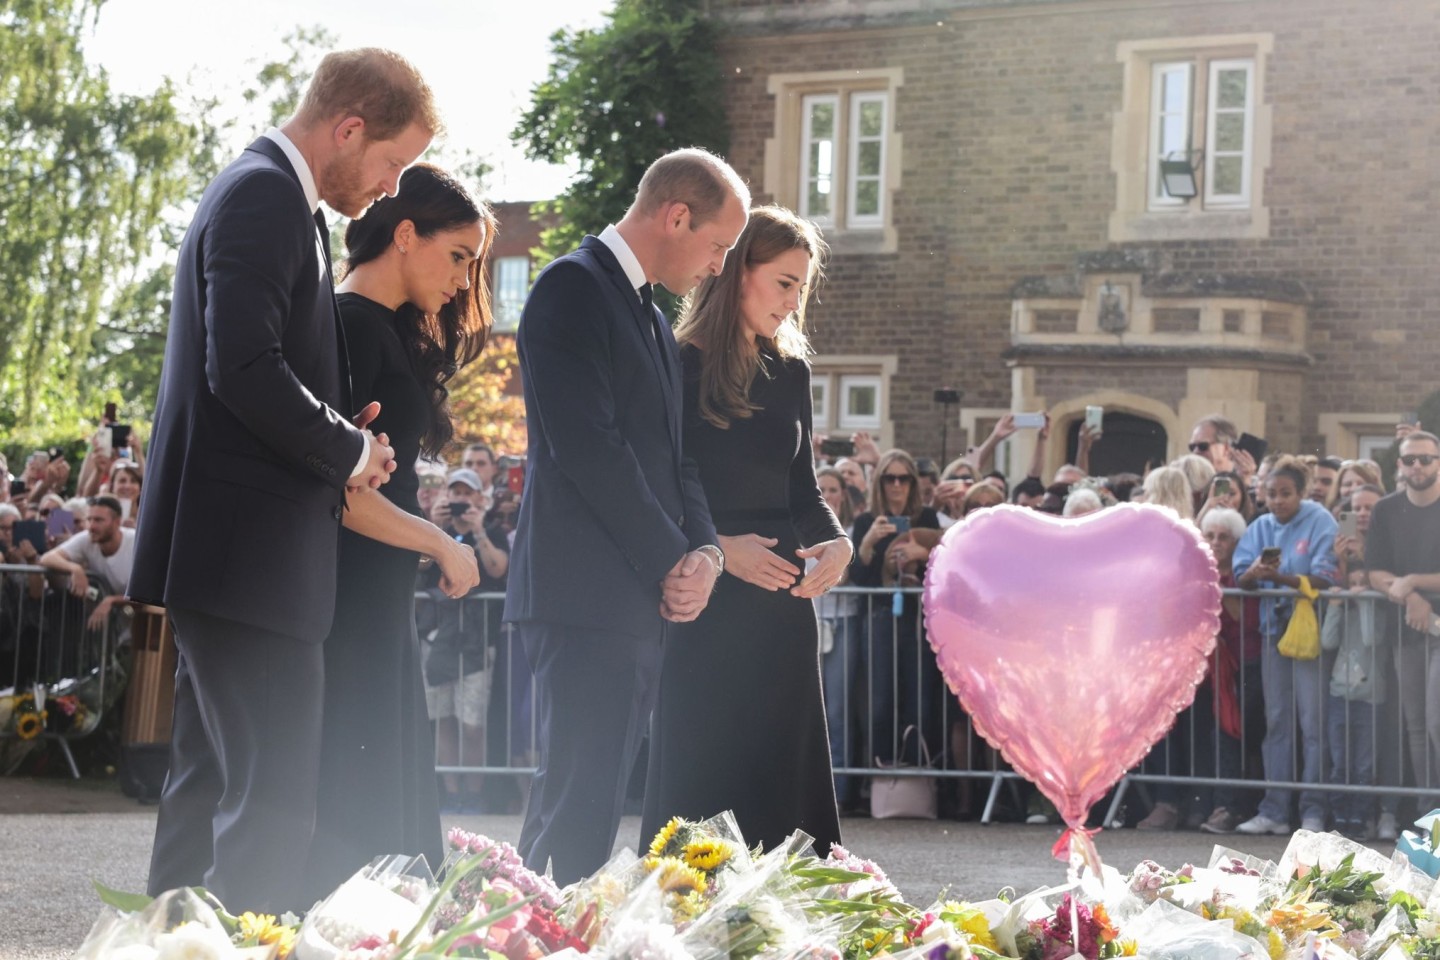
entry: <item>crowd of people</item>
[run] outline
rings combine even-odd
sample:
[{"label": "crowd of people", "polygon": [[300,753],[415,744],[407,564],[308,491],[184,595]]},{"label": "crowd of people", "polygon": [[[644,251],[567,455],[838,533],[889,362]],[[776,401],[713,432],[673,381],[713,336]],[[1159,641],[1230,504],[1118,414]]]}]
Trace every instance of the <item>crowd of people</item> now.
[{"label": "crowd of people", "polygon": [[[1303,827],[1394,839],[1400,795],[1323,789],[1325,784],[1431,786],[1440,772],[1438,686],[1425,638],[1440,634],[1428,592],[1440,588],[1440,550],[1429,546],[1440,444],[1415,424],[1397,425],[1400,454],[1388,496],[1381,468],[1374,460],[1266,454],[1257,463],[1230,420],[1215,414],[1195,423],[1185,456],[1137,475],[1089,476],[1086,462],[1101,433],[1082,424],[1076,462],[1040,476],[1047,419],[1028,475],[1013,484],[989,467],[996,446],[1017,431],[1013,415],[1005,416],[982,445],[943,467],[899,450],[884,452],[863,432],[852,437],[853,454],[827,463],[815,438],[821,488],[857,544],[848,583],[871,588],[918,585],[941,531],[973,512],[1004,502],[1073,518],[1129,501],[1159,504],[1195,524],[1215,555],[1224,601],[1214,661],[1192,705],[1136,772],[1156,776],[1140,829],[1198,828],[1209,832],[1288,833],[1296,816]],[[924,638],[915,594],[834,594],[821,599],[822,664],[834,767],[923,762],[925,752],[904,731],[913,726],[951,768],[984,770],[996,762],[968,735],[963,717],[943,727],[944,686]],[[1324,649],[1314,659],[1293,659],[1278,652],[1303,577],[1318,590]],[[1201,790],[1173,775],[1316,784],[1295,797],[1283,788],[1258,791],[1226,786]],[[864,811],[863,781],[836,776],[841,809]],[[949,797],[956,815],[973,815],[966,780]],[[1053,822],[1053,813],[1037,795],[1028,809],[1030,822]]]}]

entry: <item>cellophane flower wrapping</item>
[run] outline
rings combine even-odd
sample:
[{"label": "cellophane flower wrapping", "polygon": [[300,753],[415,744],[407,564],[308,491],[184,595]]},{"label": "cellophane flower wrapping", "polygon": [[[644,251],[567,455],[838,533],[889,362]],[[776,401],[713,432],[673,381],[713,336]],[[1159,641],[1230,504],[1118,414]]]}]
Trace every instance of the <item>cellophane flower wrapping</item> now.
[{"label": "cellophane flower wrapping", "polygon": [[125,913],[110,907],[105,908],[75,955],[77,960],[237,960],[240,954],[213,908],[188,887],[163,893],[138,913]]},{"label": "cellophane flower wrapping", "polygon": [[1122,937],[1135,942],[1138,955],[1153,960],[1275,960],[1268,945],[1236,929],[1231,923],[1210,921],[1164,899],[1157,899],[1140,915],[1125,927]]},{"label": "cellophane flower wrapping", "polygon": [[369,960],[393,955],[388,946],[397,943],[409,933],[421,919],[425,905],[436,893],[436,885],[424,857],[387,856],[377,858],[359,871],[307,914],[297,939],[294,954],[297,960]]},{"label": "cellophane flower wrapping", "polygon": [[811,845],[812,838],[798,829],[785,841],[753,862],[749,870],[731,872],[724,884],[717,884],[704,907],[684,927],[681,940],[688,952],[698,960],[736,960],[764,956],[784,956],[787,952],[801,947],[811,929],[804,907],[805,890],[787,867]]}]

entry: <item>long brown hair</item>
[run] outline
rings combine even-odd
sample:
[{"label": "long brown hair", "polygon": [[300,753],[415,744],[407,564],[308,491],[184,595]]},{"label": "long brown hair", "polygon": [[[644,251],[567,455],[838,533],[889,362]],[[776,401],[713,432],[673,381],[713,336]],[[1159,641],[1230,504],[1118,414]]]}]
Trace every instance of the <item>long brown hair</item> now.
[{"label": "long brown hair", "polygon": [[[692,343],[702,348],[699,397],[701,417],[720,429],[727,429],[733,419],[748,419],[756,408],[749,398],[749,388],[756,374],[764,372],[763,350],[785,359],[803,359],[811,352],[805,332],[805,305],[823,273],[823,261],[828,248],[815,225],[780,206],[763,206],[751,210],[747,224],[719,275],[707,277],[686,301],[675,335],[681,345]],[[740,306],[744,270],[765,264],[794,249],[805,250],[811,259],[804,294],[795,313],[782,324],[773,339],[756,336],[753,342],[744,333]]]},{"label": "long brown hair", "polygon": [[919,478],[918,469],[915,461],[908,452],[900,449],[893,449],[882,454],[872,476],[870,492],[870,513],[875,517],[890,515],[890,511],[884,492],[884,473],[896,461],[904,465],[911,479],[903,513],[913,521],[917,519],[923,508],[923,503],[919,489]]},{"label": "long brown hair", "polygon": [[402,174],[396,194],[376,201],[362,218],[351,221],[344,236],[347,250],[344,274],[385,254],[401,221],[411,220],[419,237],[426,237],[479,222],[481,229],[480,249],[468,269],[468,285],[435,315],[425,314],[415,304],[404,303],[396,310],[397,328],[413,369],[430,394],[431,418],[420,447],[427,456],[435,457],[453,440],[454,430],[448,404],[448,383],[460,369],[479,357],[493,322],[486,272],[488,256],[496,234],[496,222],[488,204],[475,201],[459,182],[437,166],[415,163]]}]

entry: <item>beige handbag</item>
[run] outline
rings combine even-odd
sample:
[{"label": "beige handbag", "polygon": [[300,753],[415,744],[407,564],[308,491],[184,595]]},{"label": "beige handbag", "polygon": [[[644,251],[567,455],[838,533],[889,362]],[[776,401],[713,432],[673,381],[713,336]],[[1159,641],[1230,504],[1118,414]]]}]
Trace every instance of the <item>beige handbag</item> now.
[{"label": "beige handbag", "polygon": [[[871,779],[870,805],[872,819],[898,818],[938,819],[938,781],[935,777],[917,773],[904,776],[876,776]],[[875,758],[876,767],[918,771],[930,768],[933,762],[924,740],[919,738],[923,767],[897,763],[890,766]],[[917,727],[910,725],[904,732],[901,745],[901,755],[912,733],[918,735]]]}]

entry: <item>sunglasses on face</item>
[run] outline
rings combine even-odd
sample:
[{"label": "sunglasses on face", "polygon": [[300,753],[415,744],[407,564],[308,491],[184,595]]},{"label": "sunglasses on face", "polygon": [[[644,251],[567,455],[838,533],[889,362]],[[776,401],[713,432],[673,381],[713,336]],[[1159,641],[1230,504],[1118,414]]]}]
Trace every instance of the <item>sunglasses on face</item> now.
[{"label": "sunglasses on face", "polygon": [[908,485],[914,482],[914,478],[907,474],[903,475],[885,474],[882,477],[882,482],[889,484],[901,484]]},{"label": "sunglasses on face", "polygon": [[1439,460],[1440,456],[1435,455],[1415,454],[1399,456],[1399,460],[1404,466],[1409,467],[1419,464],[1423,466],[1429,466]]},{"label": "sunglasses on face", "polygon": [[1192,453],[1202,454],[1207,453],[1212,445],[1212,442],[1193,442],[1188,445],[1188,450]]}]

